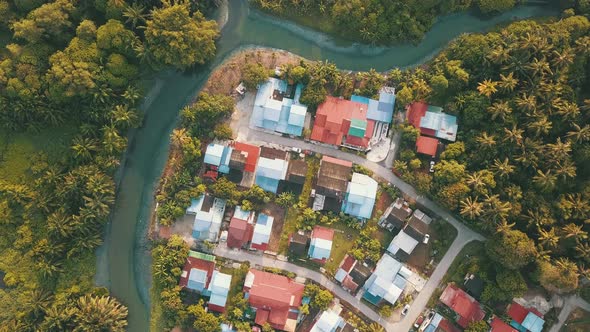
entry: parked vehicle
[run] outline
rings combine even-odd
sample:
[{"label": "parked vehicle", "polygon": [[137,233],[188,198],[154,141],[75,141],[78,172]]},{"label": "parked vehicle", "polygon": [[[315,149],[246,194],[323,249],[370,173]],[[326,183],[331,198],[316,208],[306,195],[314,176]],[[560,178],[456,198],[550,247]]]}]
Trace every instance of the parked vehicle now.
[{"label": "parked vehicle", "polygon": [[420,316],[419,316],[417,320],[415,322],[413,326],[415,327],[413,328],[419,328],[424,321],[424,316],[422,315]]},{"label": "parked vehicle", "polygon": [[293,147],[292,146],[291,151],[292,151],[296,153],[301,153],[302,151],[302,149],[301,148]]},{"label": "parked vehicle", "polygon": [[424,237],[423,242],[424,244],[428,244],[430,237],[429,233],[428,235],[427,233]]},{"label": "parked vehicle", "polygon": [[430,161],[430,167],[429,171],[430,173],[434,173],[434,171],[435,161]]},{"label": "parked vehicle", "polygon": [[406,304],[402,310],[401,313],[402,316],[408,315],[406,314],[409,312],[410,306],[409,304]]}]

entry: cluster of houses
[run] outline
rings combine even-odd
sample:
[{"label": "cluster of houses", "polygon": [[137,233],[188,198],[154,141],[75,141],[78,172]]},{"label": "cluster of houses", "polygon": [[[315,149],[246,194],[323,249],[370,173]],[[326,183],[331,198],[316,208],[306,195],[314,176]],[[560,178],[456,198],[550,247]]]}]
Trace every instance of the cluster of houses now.
[{"label": "cluster of houses", "polygon": [[388,252],[400,261],[406,262],[417,246],[421,244],[427,244],[429,240],[429,226],[433,219],[418,209],[413,212],[408,203],[402,198],[397,198],[394,202],[385,212],[379,223],[380,226],[387,229],[395,235],[387,249]]},{"label": "cluster of houses", "polygon": [[444,150],[444,146],[440,140],[455,142],[458,129],[456,116],[445,113],[441,107],[429,105],[423,102],[414,102],[408,105],[406,115],[408,123],[420,131],[420,134],[416,142],[416,149],[418,153],[430,156],[435,158]]},{"label": "cluster of houses", "polygon": [[301,92],[303,88],[301,84],[289,85],[286,81],[270,77],[266,82],[260,85],[255,100],[250,122],[250,126],[270,132],[275,132],[296,137],[302,136],[304,129],[311,127],[310,139],[319,143],[345,147],[361,151],[368,151],[373,146],[386,138],[393,115],[395,100],[395,89],[386,86],[380,91],[378,100],[360,96],[353,95],[350,100],[328,96],[324,102],[318,106],[312,128],[311,124],[312,120],[311,114],[307,112],[307,106],[300,103]]},{"label": "cluster of houses", "polygon": [[[432,332],[438,331],[451,332],[459,332],[463,329],[466,329],[471,323],[485,319],[486,313],[477,299],[480,297],[484,287],[482,280],[473,275],[469,275],[466,279],[462,288],[454,284],[448,284],[440,296],[439,301],[451,311],[454,319],[450,321],[439,313],[434,311],[422,323],[419,328],[419,331]],[[508,307],[505,315],[508,319],[506,321],[494,314],[486,320],[490,326],[489,332],[541,332],[545,323],[543,314],[534,307],[514,301]]]},{"label": "cluster of houses", "polygon": [[[249,309],[244,313],[245,317],[254,321],[257,325],[261,326],[267,323],[275,330],[293,332],[302,318],[300,307],[304,304],[309,304],[310,299],[304,296],[304,284],[284,276],[254,269],[250,269],[247,273],[242,289],[244,297],[248,301]],[[198,295],[206,300],[209,311],[221,313],[225,312],[227,299],[231,284],[232,276],[216,271],[216,264],[214,256],[198,252],[190,251],[178,283],[182,288]],[[342,309],[339,305],[333,305],[319,315],[311,328],[309,332],[319,332],[354,331],[354,328],[346,323],[339,315]]]}]

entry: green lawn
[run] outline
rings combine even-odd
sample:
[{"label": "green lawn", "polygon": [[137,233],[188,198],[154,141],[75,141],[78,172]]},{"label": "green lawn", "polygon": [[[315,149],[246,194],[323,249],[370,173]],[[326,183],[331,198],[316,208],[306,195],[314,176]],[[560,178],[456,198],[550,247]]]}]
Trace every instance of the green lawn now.
[{"label": "green lawn", "polygon": [[297,215],[298,209],[292,207],[287,210],[285,217],[285,220],[283,226],[278,252],[281,254],[287,254],[289,242],[289,236],[297,231]]},{"label": "green lawn", "polygon": [[436,261],[440,261],[445,254],[457,235],[457,230],[449,223],[441,219],[437,219],[431,223],[432,234],[432,240],[433,242],[431,247],[432,255]]},{"label": "green lawn", "polygon": [[334,274],[347,253],[351,250],[357,237],[359,236],[359,230],[352,229],[342,222],[328,226],[336,230],[335,235],[333,241],[331,253],[330,258],[326,263],[324,267],[329,274]]},{"label": "green lawn", "polygon": [[29,131],[20,133],[11,133],[0,131],[0,180],[5,180],[11,182],[16,182],[23,178],[35,159],[36,154],[40,152],[46,153],[49,158],[54,160],[59,158],[64,155],[64,150],[68,149],[72,138],[77,130],[74,126],[61,126],[63,127],[43,129],[37,132],[33,132]]},{"label": "green lawn", "polygon": [[441,284],[445,284],[451,282],[462,283],[464,277],[467,271],[466,270],[470,262],[475,259],[487,260],[487,256],[485,254],[484,244],[478,241],[474,241],[467,244],[455,258],[453,262],[449,268]]}]

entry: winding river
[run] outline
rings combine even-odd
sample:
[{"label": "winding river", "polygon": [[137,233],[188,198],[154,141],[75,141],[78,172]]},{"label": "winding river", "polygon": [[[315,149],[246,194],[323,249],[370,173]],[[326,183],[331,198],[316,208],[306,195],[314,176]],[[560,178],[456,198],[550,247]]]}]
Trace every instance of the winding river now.
[{"label": "winding river", "polygon": [[109,287],[112,293],[129,308],[129,331],[144,332],[149,331],[149,299],[150,261],[146,236],[154,189],[167,159],[169,136],[176,122],[179,109],[189,102],[206,81],[212,70],[235,52],[251,46],[260,46],[284,49],[310,59],[322,60],[327,59],[342,68],[353,70],[366,70],[373,68],[382,71],[396,67],[407,67],[422,63],[430,58],[450,41],[462,33],[484,31],[502,23],[517,19],[558,14],[556,9],[534,6],[522,6],[504,14],[485,20],[467,13],[450,15],[440,18],[433,28],[418,45],[405,44],[386,48],[348,43],[299,26],[272,18],[249,9],[246,0],[229,0],[229,18],[222,31],[215,60],[192,73],[161,73],[155,80],[154,87],[144,102],[145,119],[143,125],[135,134],[130,142],[125,164],[120,171],[117,201],[104,245],[97,253],[97,284]]}]

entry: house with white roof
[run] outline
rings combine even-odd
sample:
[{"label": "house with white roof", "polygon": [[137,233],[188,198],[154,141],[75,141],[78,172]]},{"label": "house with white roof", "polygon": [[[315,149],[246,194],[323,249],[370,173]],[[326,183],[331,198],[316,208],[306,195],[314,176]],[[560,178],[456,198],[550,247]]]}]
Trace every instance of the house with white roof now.
[{"label": "house with white roof", "polygon": [[406,233],[402,230],[394,237],[387,249],[387,251],[391,253],[395,257],[402,261],[406,261],[409,256],[413,251],[418,244],[420,242],[411,236]]},{"label": "house with white roof", "polygon": [[203,241],[207,240],[211,242],[217,242],[226,205],[226,200],[214,197],[207,194],[203,194],[199,198],[191,200],[191,204],[185,213],[190,216],[194,216],[193,229],[192,236],[197,240]]},{"label": "house with white roof", "polygon": [[300,83],[294,86],[290,85],[285,81],[274,78],[269,78],[266,82],[260,85],[255,99],[250,126],[262,129],[301,137],[303,130],[308,107],[300,103],[299,99],[302,92],[303,87]]},{"label": "house with white roof", "polygon": [[255,224],[250,246],[254,249],[261,250],[266,250],[270,241],[270,237],[274,220],[274,217],[261,213],[258,218],[256,224]]},{"label": "house with white roof", "polygon": [[214,271],[210,282],[208,287],[207,292],[210,297],[208,304],[209,309],[218,312],[223,313],[225,310],[225,306],[227,301],[229,290],[230,289],[232,276],[227,274],[222,273],[218,271]]},{"label": "house with white roof", "polygon": [[345,320],[341,317],[340,317],[338,313],[332,310],[325,310],[321,315],[315,323],[309,332],[336,332],[343,328],[346,324]]},{"label": "house with white roof", "polygon": [[255,184],[257,185],[266,191],[271,192],[276,194],[279,186],[280,181],[285,180],[286,178],[289,163],[288,160],[288,154],[284,151],[265,147],[261,147],[261,152],[255,174]]},{"label": "house with white roof", "polygon": [[309,257],[313,260],[320,263],[325,263],[330,256],[334,234],[334,230],[332,229],[320,226],[315,226],[312,232],[311,237],[310,247],[308,253]]},{"label": "house with white roof", "polygon": [[342,212],[358,218],[362,220],[368,219],[371,217],[376,199],[378,185],[377,181],[366,175],[358,173],[353,173],[352,180],[348,183],[347,190],[342,207]]},{"label": "house with white roof", "polygon": [[387,254],[384,254],[377,264],[373,273],[365,283],[363,287],[365,291],[363,298],[371,303],[378,306],[382,301],[386,301],[393,305],[398,300],[405,288],[408,282],[407,279],[411,277],[413,273],[400,262]]},{"label": "house with white roof", "polygon": [[232,153],[232,147],[219,144],[215,143],[210,143],[207,147],[204,158],[204,162],[210,169],[214,169],[220,173],[227,174],[229,173],[230,168],[229,166]]}]

